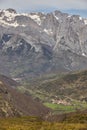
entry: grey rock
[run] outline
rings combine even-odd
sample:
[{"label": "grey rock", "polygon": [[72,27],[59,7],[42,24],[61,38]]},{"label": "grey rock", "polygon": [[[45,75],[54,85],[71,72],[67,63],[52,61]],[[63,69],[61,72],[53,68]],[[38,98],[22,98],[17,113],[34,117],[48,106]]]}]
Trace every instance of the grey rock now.
[{"label": "grey rock", "polygon": [[45,14],[38,12],[40,13],[19,14],[13,9],[6,9],[8,10],[4,10],[0,11],[0,71],[5,74],[8,75],[8,74],[14,77],[32,77],[41,75],[45,73],[56,72],[70,71],[82,69],[87,69],[87,20],[77,15],[70,15],[66,13],[63,13],[59,11],[55,11],[51,13]]}]

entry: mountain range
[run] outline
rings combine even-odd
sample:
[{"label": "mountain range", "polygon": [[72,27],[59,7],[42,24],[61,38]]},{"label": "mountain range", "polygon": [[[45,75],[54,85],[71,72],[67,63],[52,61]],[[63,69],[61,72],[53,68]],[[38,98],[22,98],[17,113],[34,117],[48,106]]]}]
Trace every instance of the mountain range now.
[{"label": "mountain range", "polygon": [[55,11],[47,14],[39,12],[37,13],[18,13],[13,9],[10,8],[5,10],[0,10],[0,72],[5,75],[8,75],[14,78],[27,78],[31,78],[45,74],[49,73],[62,72],[86,69],[87,67],[87,19],[83,18],[78,15],[70,15],[66,13],[63,13],[59,11]]}]

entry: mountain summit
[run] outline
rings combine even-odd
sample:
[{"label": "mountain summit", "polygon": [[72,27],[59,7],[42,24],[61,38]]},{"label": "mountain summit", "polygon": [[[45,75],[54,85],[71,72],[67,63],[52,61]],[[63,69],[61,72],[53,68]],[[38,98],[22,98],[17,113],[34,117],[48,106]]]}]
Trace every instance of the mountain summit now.
[{"label": "mountain summit", "polygon": [[18,13],[13,9],[7,9],[5,10],[1,10],[0,13],[0,70],[3,74],[7,75],[9,74],[14,77],[25,77],[29,76],[32,77],[46,73],[60,71],[69,71],[87,68],[87,19],[85,19],[77,15],[70,15],[66,13],[63,13],[59,11],[53,11],[55,12],[45,14],[40,12],[36,13]]}]

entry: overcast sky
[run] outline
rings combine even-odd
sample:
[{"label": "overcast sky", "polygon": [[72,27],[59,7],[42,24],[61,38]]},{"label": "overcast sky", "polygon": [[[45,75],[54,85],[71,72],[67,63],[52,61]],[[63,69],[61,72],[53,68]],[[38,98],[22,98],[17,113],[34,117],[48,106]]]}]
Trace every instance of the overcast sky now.
[{"label": "overcast sky", "polygon": [[40,11],[47,12],[55,10],[59,10],[71,13],[78,14],[83,15],[81,16],[87,17],[87,0],[0,0],[0,7],[1,9],[12,8],[16,9],[19,12],[25,12],[34,11],[32,12],[36,11]]}]

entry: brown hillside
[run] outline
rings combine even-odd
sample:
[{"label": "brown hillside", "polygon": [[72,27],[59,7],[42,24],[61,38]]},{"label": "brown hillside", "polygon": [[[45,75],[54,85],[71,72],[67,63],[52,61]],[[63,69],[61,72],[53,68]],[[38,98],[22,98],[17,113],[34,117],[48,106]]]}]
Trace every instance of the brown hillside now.
[{"label": "brown hillside", "polygon": [[[0,116],[2,117],[17,116],[21,115],[26,116],[26,115],[41,116],[47,114],[49,111],[49,109],[48,109],[42,105],[42,104],[38,102],[33,100],[31,96],[23,94],[19,92],[15,89],[7,84],[6,84],[8,80],[9,79],[5,77],[5,82],[1,77],[0,80]],[[13,83],[14,85],[14,80]],[[12,80],[11,81],[12,83]]]}]

